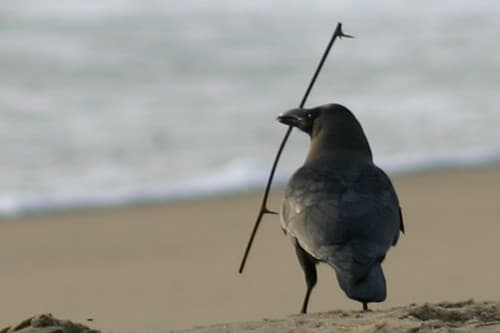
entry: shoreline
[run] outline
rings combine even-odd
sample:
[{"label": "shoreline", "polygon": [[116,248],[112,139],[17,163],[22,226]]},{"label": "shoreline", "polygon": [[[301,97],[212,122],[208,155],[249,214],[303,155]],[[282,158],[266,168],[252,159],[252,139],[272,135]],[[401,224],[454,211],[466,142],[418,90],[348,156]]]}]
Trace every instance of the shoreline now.
[{"label": "shoreline", "polygon": [[[261,191],[207,199],[91,210],[85,210],[3,219],[0,223],[0,253],[4,254],[0,262],[2,292],[0,327],[17,322],[33,314],[50,312],[80,322],[93,317],[93,324],[104,331],[151,332],[227,322],[251,321],[263,318],[275,318],[297,313],[305,290],[303,276],[292,247],[279,228],[279,219],[274,216],[266,216],[257,235],[243,275],[238,275],[237,270],[261,200]],[[391,249],[383,266],[388,283],[388,300],[372,306],[374,310],[414,303],[453,301],[473,298],[478,301],[500,299],[497,280],[500,270],[495,264],[500,248],[498,244],[500,209],[498,198],[500,179],[500,166],[454,169],[391,177],[399,195],[405,220],[406,233],[395,248]],[[359,310],[360,305],[347,299],[339,289],[332,270],[322,264],[319,268],[318,284],[311,297],[310,311]],[[270,197],[270,208],[279,207],[282,190],[275,190]]]},{"label": "shoreline", "polygon": [[[11,222],[28,218],[32,218],[64,215],[94,213],[127,209],[138,209],[159,206],[173,206],[181,204],[195,204],[199,202],[224,200],[228,199],[253,197],[261,195],[256,202],[256,215],[258,211],[267,180],[260,185],[253,185],[246,188],[227,190],[219,190],[212,194],[204,193],[190,197],[182,196],[178,198],[171,198],[167,199],[161,198],[138,200],[131,200],[128,202],[112,203],[108,205],[87,205],[85,204],[66,207],[44,208],[44,209],[8,214],[0,214],[0,224],[3,222]],[[494,161],[478,164],[449,166],[435,166],[425,167],[413,170],[405,170],[388,174],[393,184],[396,180],[417,177],[428,176],[436,174],[487,170],[500,168],[500,162]],[[279,195],[283,192],[286,182],[274,182],[270,192],[270,196]]]}]

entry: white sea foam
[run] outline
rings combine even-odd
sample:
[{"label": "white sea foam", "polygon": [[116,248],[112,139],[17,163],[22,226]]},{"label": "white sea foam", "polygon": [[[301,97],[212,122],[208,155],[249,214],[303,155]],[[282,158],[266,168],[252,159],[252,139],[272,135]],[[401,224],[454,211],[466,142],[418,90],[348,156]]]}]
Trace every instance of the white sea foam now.
[{"label": "white sea foam", "polygon": [[[0,197],[0,216],[16,216],[29,214],[90,208],[101,208],[124,205],[160,202],[174,202],[180,200],[189,200],[259,190],[264,190],[269,170],[257,165],[243,161],[239,161],[228,165],[217,172],[193,179],[162,186],[129,188],[118,191],[102,191],[104,192],[72,195],[55,194],[46,196],[18,197]],[[449,169],[484,166],[500,163],[500,151],[470,151],[455,155],[441,155],[437,156],[419,155],[410,155],[380,159],[377,164],[386,170],[391,177],[418,172],[426,172],[443,169]],[[288,173],[278,173],[273,183],[273,188],[284,186],[288,177]]]}]

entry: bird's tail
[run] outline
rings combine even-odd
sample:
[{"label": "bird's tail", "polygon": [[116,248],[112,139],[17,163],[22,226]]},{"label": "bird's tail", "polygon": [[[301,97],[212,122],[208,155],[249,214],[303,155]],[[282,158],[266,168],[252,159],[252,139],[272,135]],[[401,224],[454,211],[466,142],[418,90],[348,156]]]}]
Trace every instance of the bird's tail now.
[{"label": "bird's tail", "polygon": [[357,280],[348,277],[341,272],[337,272],[337,275],[340,286],[349,298],[362,302],[381,302],[385,300],[386,296],[386,282],[380,262],[375,262],[370,268],[366,275]]}]

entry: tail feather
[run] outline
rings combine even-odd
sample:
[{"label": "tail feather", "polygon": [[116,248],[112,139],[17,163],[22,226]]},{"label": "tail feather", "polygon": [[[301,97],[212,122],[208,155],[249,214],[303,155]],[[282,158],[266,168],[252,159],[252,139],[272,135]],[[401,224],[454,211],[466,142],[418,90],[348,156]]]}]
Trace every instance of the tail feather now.
[{"label": "tail feather", "polygon": [[363,278],[356,280],[352,279],[352,275],[348,274],[344,274],[340,271],[337,271],[337,276],[340,286],[349,298],[362,302],[383,302],[386,298],[386,281],[382,270],[381,263],[379,262],[373,264],[367,273]]}]

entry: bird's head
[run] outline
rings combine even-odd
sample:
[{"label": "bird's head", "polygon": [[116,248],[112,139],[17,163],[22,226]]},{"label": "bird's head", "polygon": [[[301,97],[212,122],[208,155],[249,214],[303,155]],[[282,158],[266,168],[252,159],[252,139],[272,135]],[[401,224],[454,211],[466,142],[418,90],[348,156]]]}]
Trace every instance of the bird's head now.
[{"label": "bird's head", "polygon": [[278,116],[277,120],[284,124],[296,127],[309,135],[312,141],[312,149],[316,146],[321,146],[322,151],[353,153],[358,154],[363,154],[371,159],[371,152],[368,141],[360,124],[352,112],[342,105],[332,103],[308,109],[302,108],[293,109],[283,113]]}]

